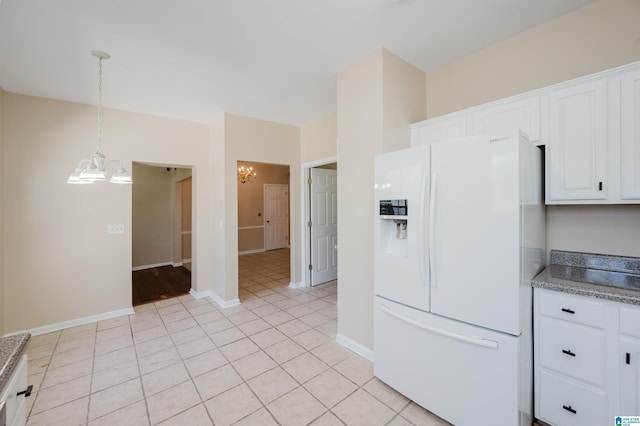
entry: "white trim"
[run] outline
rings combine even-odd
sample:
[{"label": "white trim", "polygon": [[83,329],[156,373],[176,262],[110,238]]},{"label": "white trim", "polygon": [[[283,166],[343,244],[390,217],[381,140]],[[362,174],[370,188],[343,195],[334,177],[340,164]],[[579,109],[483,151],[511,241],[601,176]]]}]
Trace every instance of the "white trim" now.
[{"label": "white trim", "polygon": [[359,355],[372,362],[374,361],[374,354],[372,350],[354,341],[339,333],[336,336],[336,343],[337,343],[349,349]]},{"label": "white trim", "polygon": [[127,315],[135,314],[133,307],[132,307],[122,309],[76,319],[52,324],[7,334],[4,336],[9,336],[27,332],[34,336],[43,334],[90,323]]},{"label": "white trim", "polygon": [[298,282],[290,282],[289,284],[289,288],[296,289],[303,288],[307,287],[304,282],[305,281],[300,281]]},{"label": "white trim", "polygon": [[175,262],[171,263],[171,266],[176,267],[184,266],[183,265],[184,260],[183,262]]},{"label": "white trim", "polygon": [[247,250],[238,252],[238,255],[242,255],[249,254],[265,252],[266,250],[263,248],[261,249]]},{"label": "white trim", "polygon": [[308,186],[309,169],[315,167],[338,162],[337,156],[334,156],[305,163],[301,165],[300,187],[301,197],[301,224],[300,222],[302,247],[304,251],[300,257],[303,287],[311,287],[311,273],[307,266],[311,263],[309,234],[307,225],[310,220],[309,199],[310,195]]},{"label": "white trim", "polygon": [[236,228],[240,231],[241,230],[264,229],[264,225],[257,225],[255,226],[245,226]]},{"label": "white trim", "polygon": [[212,291],[197,292],[192,288],[189,293],[193,297],[196,299],[200,299],[206,297],[208,297],[219,306],[224,309],[235,306],[240,305],[239,299],[233,299],[229,301],[225,301]]},{"label": "white trim", "polygon": [[173,265],[173,262],[165,262],[161,263],[136,266],[132,268],[132,271],[136,271],[154,268],[156,267],[171,266]]},{"label": "white trim", "polygon": [[182,262],[180,262],[181,265],[185,263],[192,263],[192,259],[190,258],[188,259],[182,259]]},{"label": "white trim", "polygon": [[192,231],[190,230],[188,231],[181,231],[181,235],[191,235],[192,233]]}]

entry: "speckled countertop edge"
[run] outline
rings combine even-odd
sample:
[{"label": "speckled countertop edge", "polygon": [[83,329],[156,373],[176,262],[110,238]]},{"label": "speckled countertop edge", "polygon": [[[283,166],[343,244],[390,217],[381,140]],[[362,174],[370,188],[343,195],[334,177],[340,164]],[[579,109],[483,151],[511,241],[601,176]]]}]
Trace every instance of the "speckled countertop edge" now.
[{"label": "speckled countertop edge", "polygon": [[30,333],[21,333],[19,334],[0,338],[0,394],[2,393],[26,349],[28,343],[31,337]]},{"label": "speckled countertop edge", "polygon": [[[550,265],[532,279],[532,287],[546,289],[578,295],[589,296],[629,304],[640,305],[640,291],[616,287],[612,287],[552,277],[550,271]],[[594,267],[605,270],[622,271],[630,273],[634,273],[638,270],[639,258],[633,258],[618,256],[551,250],[551,264],[557,264],[578,267]]]}]

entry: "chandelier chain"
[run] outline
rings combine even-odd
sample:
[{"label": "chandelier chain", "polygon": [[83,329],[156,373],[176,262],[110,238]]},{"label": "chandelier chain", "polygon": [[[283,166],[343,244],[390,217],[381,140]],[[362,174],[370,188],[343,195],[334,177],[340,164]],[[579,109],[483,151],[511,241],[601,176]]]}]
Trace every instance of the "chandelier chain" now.
[{"label": "chandelier chain", "polygon": [[102,116],[102,64],[103,58],[99,56],[98,79],[98,125],[97,123],[98,131],[98,152],[101,152],[101,138]]}]

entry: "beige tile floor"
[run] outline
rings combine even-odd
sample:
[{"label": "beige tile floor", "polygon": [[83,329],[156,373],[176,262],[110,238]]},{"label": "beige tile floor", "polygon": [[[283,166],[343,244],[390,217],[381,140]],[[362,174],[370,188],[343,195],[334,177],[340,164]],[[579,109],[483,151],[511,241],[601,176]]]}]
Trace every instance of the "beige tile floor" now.
[{"label": "beige tile floor", "polygon": [[217,425],[443,425],[447,423],[403,397],[374,377],[371,362],[335,343],[337,282],[331,282],[309,289],[289,289],[289,250],[278,250],[239,257],[241,306],[222,309],[208,299],[194,299],[189,295],[135,307],[135,314],[84,325],[33,337],[27,351],[29,358],[29,383],[34,385],[34,392],[28,400],[28,425]]}]

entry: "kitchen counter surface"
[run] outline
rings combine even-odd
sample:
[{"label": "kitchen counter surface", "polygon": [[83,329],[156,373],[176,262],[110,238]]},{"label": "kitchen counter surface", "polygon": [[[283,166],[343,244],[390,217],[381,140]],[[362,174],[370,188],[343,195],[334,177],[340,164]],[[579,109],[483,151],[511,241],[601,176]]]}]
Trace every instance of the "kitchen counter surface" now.
[{"label": "kitchen counter surface", "polygon": [[0,394],[2,393],[16,367],[25,351],[31,336],[28,332],[0,338]]},{"label": "kitchen counter surface", "polygon": [[588,296],[636,305],[640,305],[640,258],[551,250],[551,264],[532,280],[533,287],[548,289],[572,294]]}]

